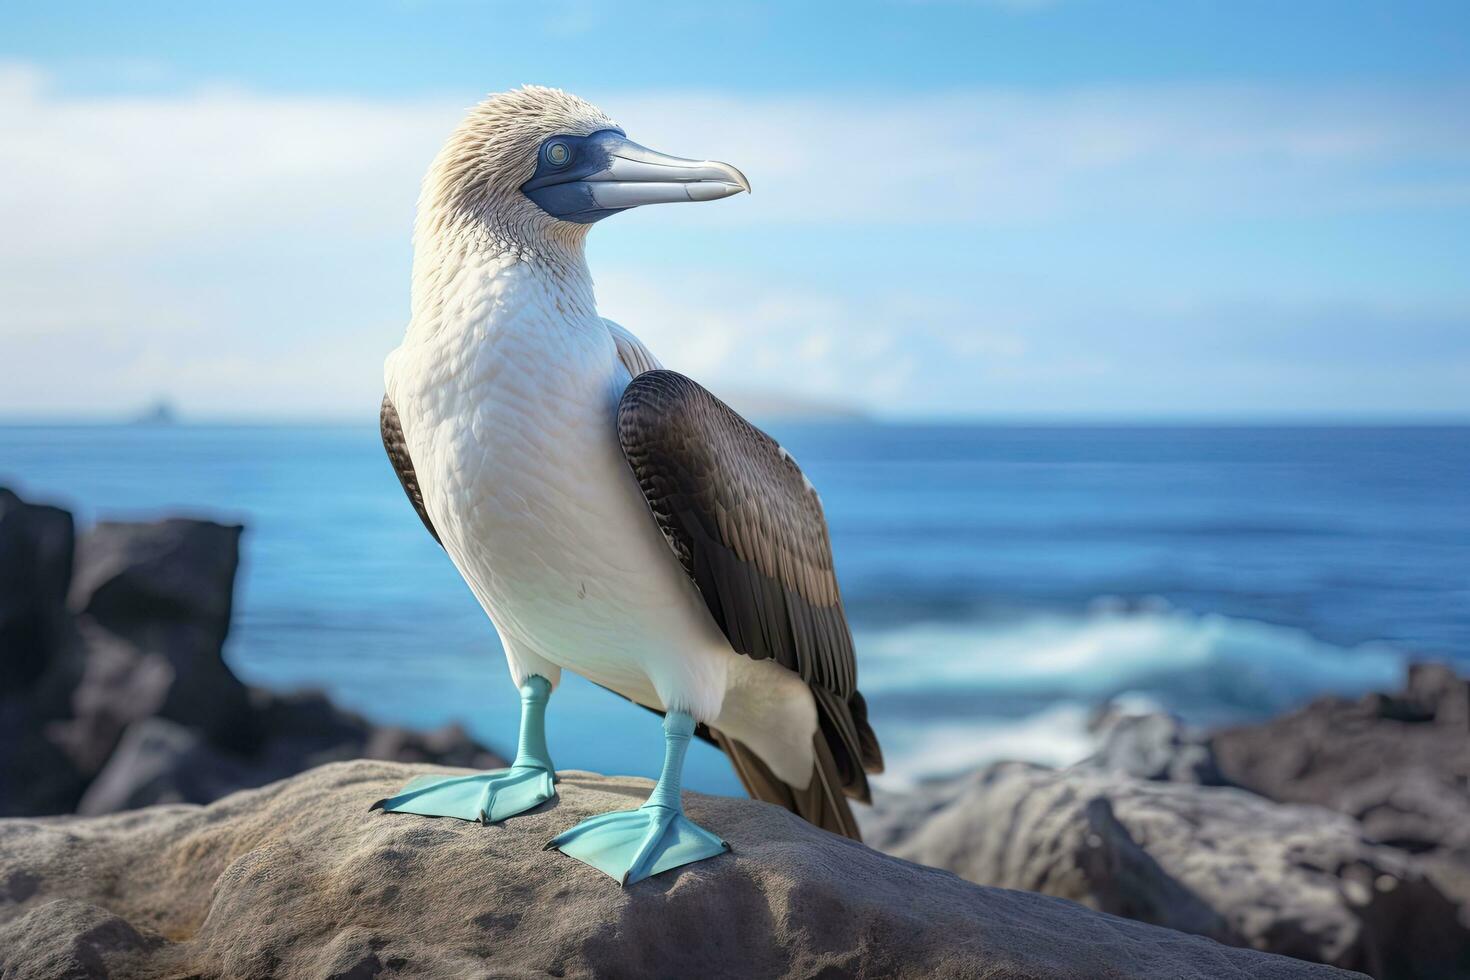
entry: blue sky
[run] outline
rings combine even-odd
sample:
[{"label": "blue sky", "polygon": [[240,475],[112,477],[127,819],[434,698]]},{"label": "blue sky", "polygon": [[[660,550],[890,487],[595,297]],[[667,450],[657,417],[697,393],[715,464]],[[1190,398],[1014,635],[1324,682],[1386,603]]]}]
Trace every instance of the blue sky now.
[{"label": "blue sky", "polygon": [[603,222],[589,248],[603,311],[642,335],[666,362],[733,396],[779,392],[901,416],[1062,417],[1464,417],[1470,413],[1470,4],[942,0],[853,4],[609,4],[405,0],[383,4],[25,4],[0,9],[0,215],[0,414],[61,416],[126,411],[163,394],[195,416],[349,419],[371,413],[381,386],[381,357],[400,337],[407,309],[408,232],[418,176],[461,111],[485,93],[528,81],[561,86],[595,100],[641,142],[684,155],[730,160],[750,175],[756,193],[707,206],[647,209]]}]

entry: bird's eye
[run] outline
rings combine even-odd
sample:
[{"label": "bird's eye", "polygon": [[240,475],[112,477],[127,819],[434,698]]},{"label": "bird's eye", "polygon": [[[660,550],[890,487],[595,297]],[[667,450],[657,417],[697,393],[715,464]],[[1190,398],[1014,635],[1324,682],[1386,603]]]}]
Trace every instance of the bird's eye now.
[{"label": "bird's eye", "polygon": [[547,147],[546,154],[548,162],[555,166],[561,166],[566,164],[570,157],[570,152],[569,148],[565,143],[559,142],[554,142]]}]

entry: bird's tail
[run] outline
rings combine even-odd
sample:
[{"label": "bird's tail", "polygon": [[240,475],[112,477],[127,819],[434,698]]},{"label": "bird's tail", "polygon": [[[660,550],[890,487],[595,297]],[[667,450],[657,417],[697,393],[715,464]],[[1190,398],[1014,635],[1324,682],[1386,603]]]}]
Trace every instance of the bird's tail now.
[{"label": "bird's tail", "polygon": [[806,789],[797,789],[779,779],[751,749],[711,728],[710,733],[731,761],[738,777],[752,798],[782,806],[818,827],[860,841],[861,834],[843,791],[842,780],[830,747],[820,730],[814,735],[814,772]]}]

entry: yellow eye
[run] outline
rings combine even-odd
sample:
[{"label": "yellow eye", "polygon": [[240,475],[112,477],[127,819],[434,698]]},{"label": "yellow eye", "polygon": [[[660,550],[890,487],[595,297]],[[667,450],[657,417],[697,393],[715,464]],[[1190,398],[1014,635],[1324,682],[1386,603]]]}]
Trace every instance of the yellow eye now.
[{"label": "yellow eye", "polygon": [[566,164],[570,156],[570,151],[568,147],[565,143],[557,142],[549,145],[546,152],[547,159],[553,166],[560,166]]}]

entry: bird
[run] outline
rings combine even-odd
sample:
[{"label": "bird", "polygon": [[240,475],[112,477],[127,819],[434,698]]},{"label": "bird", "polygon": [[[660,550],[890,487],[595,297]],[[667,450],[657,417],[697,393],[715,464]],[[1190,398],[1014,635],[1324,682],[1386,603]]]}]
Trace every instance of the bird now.
[{"label": "bird", "polygon": [[599,315],[584,250],[595,223],[637,206],[720,200],[751,190],[745,175],[729,164],[671,156],[640,145],[599,108],[562,90],[530,85],[490,96],[470,110],[432,162],[422,184],[413,234],[411,316],[401,344],[386,357],[380,423],[385,452],[418,516],[470,587],[498,634],[522,705],[517,755],[508,768],[462,776],[422,776],[373,806],[384,811],[497,822],[536,807],[557,792],[545,727],[550,698],[566,669],[663,716],[664,765],[650,796],[639,808],[597,815],[559,834],[547,845],[626,884],[730,850],[727,841],[686,817],[681,796],[682,760],[692,737],[722,748],[751,797],[785,807],[820,828],[861,840],[848,799],[870,802],[868,775],[882,771],[882,750],[869,723],[820,496],[789,453],[694,380],[665,368],[632,332]]}]

